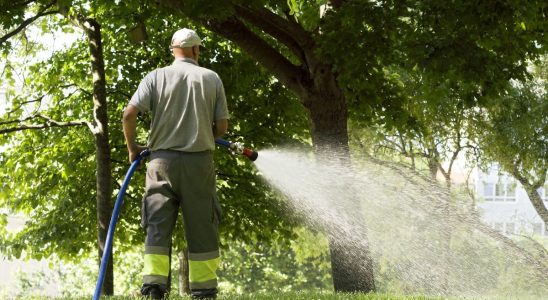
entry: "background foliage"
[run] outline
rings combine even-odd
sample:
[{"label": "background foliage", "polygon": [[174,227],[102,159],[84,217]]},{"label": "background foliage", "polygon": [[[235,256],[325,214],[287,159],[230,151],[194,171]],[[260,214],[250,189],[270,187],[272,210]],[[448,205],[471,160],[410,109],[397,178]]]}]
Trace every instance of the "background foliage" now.
[{"label": "background foliage", "polygon": [[[348,105],[351,145],[355,152],[385,159],[402,161],[414,167],[424,167],[431,173],[451,171],[441,163],[453,158],[455,153],[464,152],[470,161],[497,162],[512,172],[518,160],[518,172],[533,181],[547,177],[547,135],[545,2],[537,1],[414,1],[263,1],[184,1],[186,15],[222,20],[234,15],[236,6],[267,7],[286,20],[294,20],[314,38],[314,54],[331,64]],[[0,131],[18,124],[30,125],[92,120],[91,81],[87,43],[84,35],[61,11],[86,11],[101,24],[106,70],[113,172],[114,198],[127,168],[127,157],[120,124],[122,111],[143,76],[155,68],[169,64],[172,58],[167,48],[174,28],[193,27],[204,37],[206,49],[202,54],[201,64],[218,72],[224,83],[231,113],[229,138],[259,150],[279,144],[310,148],[312,124],[301,100],[238,45],[209,31],[197,20],[188,18],[158,1],[39,1],[0,1],[0,35],[5,37],[31,16],[44,14],[29,27],[6,39],[0,40],[2,85],[9,93],[9,107],[0,120]],[[83,125],[18,131],[0,134],[0,237],[0,251],[6,256],[36,258],[54,256],[77,263],[94,253],[96,236],[95,148],[90,130]],[[315,239],[314,234],[301,228],[303,221],[291,212],[286,202],[271,191],[250,162],[219,149],[216,153],[219,193],[224,213],[221,241],[230,265],[223,270],[227,289],[244,292],[265,290],[270,285],[284,286],[288,289],[330,288],[325,241],[308,245],[302,239]],[[123,257],[143,242],[143,233],[139,226],[143,173],[139,171],[130,187],[117,229],[116,246],[120,254],[119,267],[129,261],[138,263],[137,256]],[[24,229],[16,234],[5,231],[7,213],[25,215],[29,219]],[[296,63],[297,57],[279,41],[255,29],[268,44]],[[68,34],[75,38],[65,47],[47,47],[46,39],[58,39]],[[148,118],[142,116],[140,140],[145,143]],[[130,289],[136,274],[125,274],[124,283],[122,290]],[[320,18],[320,5],[332,4]]]}]

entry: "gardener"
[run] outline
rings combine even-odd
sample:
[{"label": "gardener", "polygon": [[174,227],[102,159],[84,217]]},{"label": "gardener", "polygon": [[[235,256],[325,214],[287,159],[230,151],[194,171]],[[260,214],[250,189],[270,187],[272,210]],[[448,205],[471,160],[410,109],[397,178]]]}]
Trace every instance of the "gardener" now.
[{"label": "gardener", "polygon": [[152,153],[147,167],[146,186],[142,209],[142,224],[146,231],[142,294],[155,299],[162,298],[168,291],[168,279],[170,272],[170,257],[172,234],[180,206],[182,210],[188,248],[190,289],[194,298],[215,298],[217,293],[217,277],[216,272],[219,263],[218,228],[220,217],[220,208],[216,194],[213,154],[215,139],[226,133],[228,126],[228,110],[222,81],[216,73],[198,65],[201,41],[195,31],[184,28],[174,33],[170,48],[175,59],[172,65],[152,71],[143,79],[124,112],[123,127],[131,163],[144,148],[136,143],[136,121],[138,113],[151,112],[152,118],[147,147]]}]

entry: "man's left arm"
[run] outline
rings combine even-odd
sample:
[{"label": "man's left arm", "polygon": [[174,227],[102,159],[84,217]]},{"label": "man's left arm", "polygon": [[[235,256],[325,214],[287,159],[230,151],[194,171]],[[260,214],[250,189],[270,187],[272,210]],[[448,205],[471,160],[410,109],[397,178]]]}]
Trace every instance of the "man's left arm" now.
[{"label": "man's left arm", "polygon": [[217,96],[214,115],[215,119],[213,129],[213,133],[215,138],[219,138],[223,136],[228,130],[228,120],[229,116],[226,97],[222,81],[217,74]]},{"label": "man's left arm", "polygon": [[228,130],[228,120],[226,119],[218,119],[220,120],[216,120],[213,127],[213,132],[214,136],[216,139],[222,137]]}]

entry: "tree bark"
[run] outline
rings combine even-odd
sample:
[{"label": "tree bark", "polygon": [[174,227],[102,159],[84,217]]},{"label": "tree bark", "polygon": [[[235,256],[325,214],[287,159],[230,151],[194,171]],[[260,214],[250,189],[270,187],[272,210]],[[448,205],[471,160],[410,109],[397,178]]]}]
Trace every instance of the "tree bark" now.
[{"label": "tree bark", "polygon": [[[304,100],[304,104],[309,112],[312,124],[312,134],[313,144],[320,159],[338,159],[341,165],[351,166],[348,141],[347,116],[347,108],[344,96],[337,84],[335,76],[332,74],[330,66],[320,65],[315,68],[318,72],[314,77],[313,84],[307,88],[309,92]],[[355,209],[351,209],[347,212],[341,212],[346,223],[357,231],[350,234],[346,231],[341,231],[330,228],[328,233],[334,290],[338,292],[367,292],[375,290],[373,263],[369,246],[367,230],[361,219],[361,209],[359,204],[348,203],[350,206],[356,205]]]},{"label": "tree bark", "polygon": [[545,228],[548,228],[548,210],[543,202],[543,200],[537,191],[538,188],[535,187],[529,183],[520,181],[520,182],[523,186],[528,196],[531,203],[538,214],[544,223],[545,224]]},{"label": "tree bark", "polygon": [[540,217],[544,223],[546,228],[548,228],[548,210],[537,190],[545,183],[546,179],[547,170],[545,168],[541,173],[541,177],[534,180],[528,180],[526,176],[522,175],[523,171],[521,173],[518,164],[513,164],[512,168],[510,173],[521,183],[525,190],[528,196],[530,201],[537,213]]},{"label": "tree bark", "polygon": [[179,263],[179,295],[181,296],[190,295],[189,274],[188,253],[188,249],[189,248],[185,247],[178,253]]},{"label": "tree bark", "polygon": [[[105,71],[100,26],[96,20],[92,19],[86,19],[81,22],[81,26],[84,30],[88,38],[91,61],[91,69],[93,76],[93,105],[94,125],[93,131],[95,139],[96,149],[96,190],[97,216],[98,232],[99,260],[102,258],[104,249],[113,207],[111,196],[112,196],[111,173],[111,153],[109,139]],[[113,295],[114,290],[113,285],[113,258],[112,253],[109,253],[110,258],[108,263],[102,290],[102,295]]]}]

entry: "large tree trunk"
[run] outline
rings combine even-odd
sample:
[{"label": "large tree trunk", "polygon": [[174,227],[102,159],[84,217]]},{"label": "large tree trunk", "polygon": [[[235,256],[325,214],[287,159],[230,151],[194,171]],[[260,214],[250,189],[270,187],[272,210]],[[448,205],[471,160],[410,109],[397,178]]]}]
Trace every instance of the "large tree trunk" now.
[{"label": "large tree trunk", "polygon": [[[369,246],[367,228],[364,224],[361,203],[353,201],[353,192],[349,190],[348,195],[343,195],[333,201],[345,201],[344,206],[347,211],[337,211],[342,220],[333,220],[337,222],[327,226],[331,259],[333,284],[336,292],[367,292],[375,290],[373,263]],[[342,120],[332,119],[333,125],[325,135],[317,131],[317,126],[314,132],[314,144],[320,159],[338,159],[341,165],[346,165],[351,169],[347,132],[342,130],[339,134],[330,130],[341,125]],[[341,226],[351,228],[351,231],[337,228]],[[312,116],[316,112],[311,112]],[[324,125],[328,123],[324,121]]]},{"label": "large tree trunk", "polygon": [[[103,255],[104,249],[113,206],[111,199],[112,194],[111,177],[111,153],[109,141],[108,120],[106,94],[106,84],[101,34],[99,24],[93,19],[85,19],[81,24],[88,38],[91,60],[91,69],[93,76],[93,96],[94,132],[96,148],[96,183],[97,195],[96,199],[97,205],[98,240],[99,252],[98,250],[99,260]],[[110,258],[108,263],[102,290],[102,295],[113,295],[113,260],[112,253],[109,253]]]},{"label": "large tree trunk", "polygon": [[[304,104],[309,113],[312,124],[312,138],[316,152],[321,159],[338,159],[341,165],[346,165],[350,168],[350,157],[348,141],[347,116],[347,109],[344,95],[338,86],[329,66],[319,64],[315,69],[317,72],[314,77],[314,84],[308,87],[308,92],[304,99]],[[348,201],[349,208],[347,212],[341,212],[344,219],[344,224],[352,227],[355,232],[351,234],[346,230],[337,230],[338,224],[328,225],[328,233],[334,289],[339,292],[367,292],[375,290],[373,264],[367,236],[367,229],[362,219],[360,203],[356,203],[351,197],[341,195],[341,199],[336,201]]]}]

